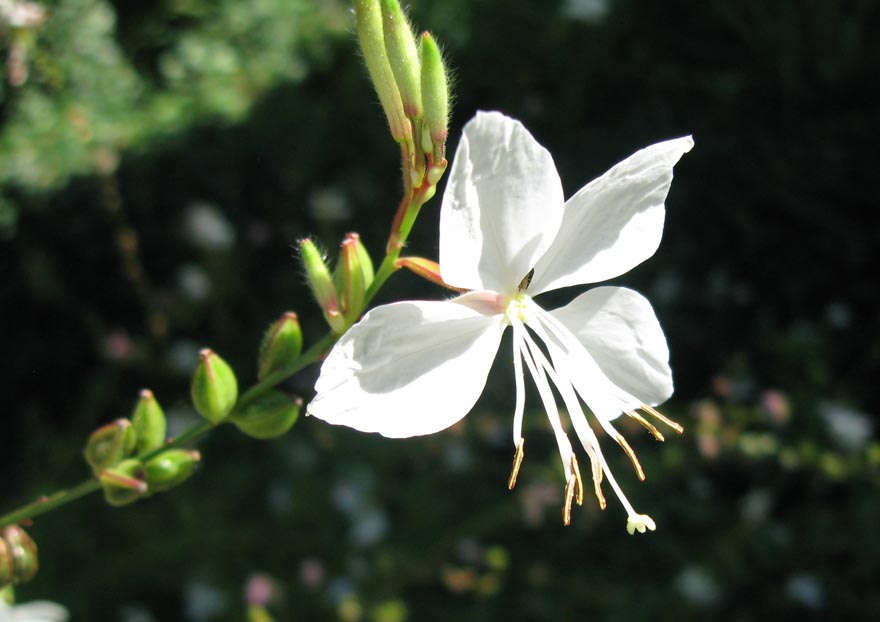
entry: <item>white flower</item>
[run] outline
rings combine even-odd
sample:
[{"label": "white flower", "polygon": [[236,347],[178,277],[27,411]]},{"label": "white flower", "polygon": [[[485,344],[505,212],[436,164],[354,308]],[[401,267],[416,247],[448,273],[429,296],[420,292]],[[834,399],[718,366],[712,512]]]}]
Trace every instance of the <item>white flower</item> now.
[{"label": "white flower", "polygon": [[637,292],[621,287],[598,287],[578,296],[568,305],[548,313],[532,297],[562,287],[598,282],[621,275],[652,255],[659,245],[673,166],[693,145],[690,136],[659,143],[635,153],[564,202],[562,187],[551,156],[519,122],[496,112],[480,113],[464,129],[442,202],[440,229],[440,270],[445,283],[468,292],[450,301],[405,301],[374,308],[342,337],[325,360],[308,413],[325,421],[391,437],[407,437],[438,432],[461,420],[472,408],[482,391],[506,326],[512,327],[516,393],[512,436],[516,451],[509,487],[513,487],[523,455],[522,423],[525,399],[523,365],[528,368],[541,397],[557,441],[567,482],[563,518],[568,525],[572,500],[583,501],[583,482],[551,388],[552,381],[562,399],[572,426],[591,461],[595,494],[604,509],[601,482],[605,476],[627,511],[629,533],[656,528],[650,517],[635,512],[615,481],[581,405],[581,399],[604,430],[621,445],[633,462],[640,479],[644,476],[631,448],[610,422],[623,413],[635,418],[661,440],[659,431],[635,411],[639,408],[682,431],[652,408],[668,398],[673,391],[666,340],[649,302]]},{"label": "white flower", "polygon": [[69,613],[65,608],[58,604],[48,601],[35,601],[14,605],[7,605],[0,596],[0,622],[66,622],[69,618]]}]

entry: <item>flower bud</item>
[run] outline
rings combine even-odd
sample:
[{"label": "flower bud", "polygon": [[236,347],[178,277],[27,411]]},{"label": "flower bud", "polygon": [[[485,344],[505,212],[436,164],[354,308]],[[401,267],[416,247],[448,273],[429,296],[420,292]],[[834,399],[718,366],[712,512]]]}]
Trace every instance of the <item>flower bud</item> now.
[{"label": "flower bud", "polygon": [[302,334],[296,313],[286,312],[283,316],[271,325],[265,333],[260,349],[258,359],[258,380],[262,381],[269,374],[290,364],[297,359],[302,350]]},{"label": "flower bud", "polygon": [[360,43],[368,70],[387,118],[392,135],[396,141],[401,142],[412,133],[410,122],[405,116],[403,102],[387,55],[384,34],[383,23],[379,0],[355,0],[356,24]]},{"label": "flower bud", "polygon": [[119,462],[133,451],[137,441],[136,434],[131,423],[125,419],[119,419],[111,423],[100,427],[91,434],[84,451],[85,458],[96,475]]},{"label": "flower bud", "polygon": [[398,0],[381,0],[381,8],[386,52],[402,101],[405,114],[411,119],[416,120],[422,117],[422,104],[419,61],[419,55],[412,29],[401,8]]},{"label": "flower bud", "polygon": [[145,389],[140,392],[139,398],[131,418],[133,426],[137,439],[137,450],[139,454],[149,453],[163,446],[165,441],[167,426],[165,415],[161,407],[150,390]]},{"label": "flower bud", "polygon": [[177,486],[190,477],[201,458],[199,451],[178,449],[168,449],[145,463],[144,467],[146,483],[151,493],[167,490]]},{"label": "flower bud", "polygon": [[235,415],[229,420],[245,434],[258,439],[268,439],[277,437],[287,432],[297,420],[302,403],[302,398],[291,398],[279,391],[270,391],[261,397],[254,403]]},{"label": "flower bud", "polygon": [[372,262],[357,233],[348,233],[342,244],[338,267],[339,287],[341,294],[341,306],[345,319],[348,324],[354,323],[363,310],[367,290],[372,282],[374,275]]},{"label": "flower bud", "polygon": [[[39,567],[38,557],[36,544],[24,530],[16,525],[11,525],[4,528],[0,534],[8,552],[12,559],[12,582],[17,584],[29,581],[35,576]],[[2,560],[2,553],[0,553],[0,560]]]},{"label": "flower bud", "polygon": [[115,466],[100,473],[99,480],[103,489],[106,501],[113,506],[122,506],[132,503],[147,494],[148,486],[144,480],[145,476],[143,465],[136,459],[126,459]]},{"label": "flower bud", "polygon": [[203,349],[199,354],[200,360],[196,367],[191,384],[191,397],[196,410],[206,419],[215,425],[220,423],[224,420],[235,405],[238,395],[238,386],[235,374],[229,365],[215,353],[209,349]]},{"label": "flower bud", "polygon": [[325,262],[313,241],[307,238],[300,241],[300,253],[308,283],[331,329],[335,332],[341,334],[345,328],[345,321],[340,312],[336,289],[332,278]]},{"label": "flower bud", "polygon": [[15,567],[12,552],[9,545],[2,539],[0,539],[0,591],[5,586],[9,584],[13,581]]},{"label": "flower bud", "polygon": [[395,268],[405,268],[411,271],[417,275],[433,283],[454,291],[465,291],[448,284],[444,281],[440,272],[440,267],[438,263],[428,259],[420,257],[411,256],[399,258],[395,263]]},{"label": "flower bud", "polygon": [[[423,134],[423,143],[422,147],[425,152],[433,155],[435,162],[439,163],[445,156],[445,147],[448,131],[449,105],[449,95],[446,71],[439,48],[430,33],[424,32],[421,36],[420,52],[421,60],[421,87],[424,112],[424,121],[428,129],[427,133]],[[424,139],[426,135],[430,137],[431,145],[426,145]]]}]

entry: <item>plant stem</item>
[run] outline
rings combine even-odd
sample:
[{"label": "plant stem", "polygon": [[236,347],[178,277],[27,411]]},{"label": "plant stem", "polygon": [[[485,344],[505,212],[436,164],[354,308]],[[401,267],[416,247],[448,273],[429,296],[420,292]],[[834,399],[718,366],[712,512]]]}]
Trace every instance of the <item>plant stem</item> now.
[{"label": "plant stem", "polygon": [[95,478],[90,478],[71,488],[59,491],[47,497],[42,497],[31,503],[20,507],[5,515],[0,517],[0,527],[20,522],[48,512],[100,489],[100,482]]}]

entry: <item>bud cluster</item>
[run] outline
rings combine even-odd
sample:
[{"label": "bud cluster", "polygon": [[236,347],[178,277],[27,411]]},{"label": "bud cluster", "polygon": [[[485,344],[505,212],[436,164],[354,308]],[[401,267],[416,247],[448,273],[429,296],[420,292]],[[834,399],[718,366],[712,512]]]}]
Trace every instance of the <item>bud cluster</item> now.
[{"label": "bud cluster", "polygon": [[324,258],[314,242],[307,238],[299,242],[300,254],[308,284],[322,310],[326,321],[335,334],[341,334],[350,326],[358,320],[367,303],[367,292],[374,279],[374,269],[372,261],[358,234],[349,232],[342,241],[335,269],[332,274]]},{"label": "bud cluster", "polygon": [[369,72],[388,120],[392,136],[404,148],[405,181],[416,188],[426,184],[434,187],[446,168],[445,149],[449,112],[449,93],[446,69],[437,43],[429,33],[425,32],[417,39],[397,0],[355,0],[355,11],[359,40]]}]

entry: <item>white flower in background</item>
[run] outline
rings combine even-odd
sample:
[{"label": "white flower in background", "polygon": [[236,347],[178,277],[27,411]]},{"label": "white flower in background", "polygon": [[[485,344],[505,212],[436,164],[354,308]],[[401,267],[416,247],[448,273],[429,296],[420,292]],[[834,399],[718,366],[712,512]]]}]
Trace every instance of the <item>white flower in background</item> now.
[{"label": "white flower in background", "polygon": [[69,618],[69,613],[63,606],[49,601],[35,601],[13,605],[7,605],[1,597],[0,600],[0,622],[66,622]]},{"label": "white flower in background", "polygon": [[442,202],[440,230],[440,270],[445,283],[468,292],[450,301],[405,301],[374,308],[339,340],[323,364],[308,413],[325,421],[396,438],[436,433],[459,421],[470,411],[483,390],[505,327],[512,327],[516,394],[513,427],[516,451],[509,486],[513,488],[524,453],[522,426],[525,397],[523,363],[535,382],[555,434],[567,482],[563,518],[568,525],[572,501],[583,502],[583,482],[551,388],[551,381],[564,401],[570,423],[591,461],[595,495],[604,509],[601,482],[605,476],[627,511],[629,533],[656,528],[651,518],[633,510],[610,471],[580,402],[584,402],[602,428],[624,448],[641,479],[645,477],[631,448],[610,422],[623,413],[635,418],[661,440],[661,433],[637,412],[638,408],[681,430],[652,407],[669,398],[673,389],[666,341],[649,301],[637,293],[622,287],[599,287],[580,295],[566,306],[548,313],[532,297],[562,287],[602,281],[623,274],[652,255],[660,243],[665,212],[664,203],[672,178],[672,166],[694,145],[690,136],[663,142],[638,151],[564,202],[561,183],[551,156],[518,121],[494,112],[478,114],[464,129]]}]

